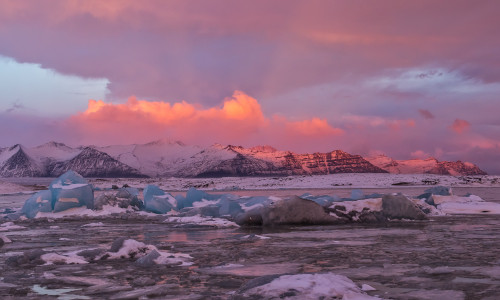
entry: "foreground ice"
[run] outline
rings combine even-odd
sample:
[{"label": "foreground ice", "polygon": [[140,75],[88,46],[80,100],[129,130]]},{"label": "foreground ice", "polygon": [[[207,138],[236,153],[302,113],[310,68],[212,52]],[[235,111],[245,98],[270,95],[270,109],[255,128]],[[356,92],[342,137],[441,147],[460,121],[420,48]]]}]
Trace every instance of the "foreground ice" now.
[{"label": "foreground ice", "polygon": [[334,224],[354,222],[383,222],[396,219],[422,220],[429,216],[452,214],[500,214],[500,204],[484,201],[475,195],[459,196],[453,195],[451,188],[439,186],[432,187],[416,198],[409,198],[401,194],[377,194],[365,195],[361,189],[353,189],[349,198],[341,198],[335,195],[321,195],[317,196],[307,193],[301,196],[275,197],[270,195],[247,197],[230,194],[211,194],[191,187],[184,196],[180,195],[174,196],[155,185],[148,185],[144,188],[142,202],[138,188],[125,187],[112,194],[107,192],[94,199],[94,190],[83,177],[72,171],[68,171],[50,184],[49,190],[37,192],[25,202],[21,212],[28,218],[58,218],[72,216],[83,216],[94,217],[115,214],[129,214],[138,211],[169,217],[165,222],[194,223],[218,227],[229,227],[237,225],[254,225],[271,226],[297,224],[297,225]]},{"label": "foreground ice", "polygon": [[48,190],[38,192],[28,199],[23,206],[22,211],[28,218],[33,218],[39,213],[48,213],[53,212],[55,213],[82,206],[90,209],[94,208],[94,191],[92,187],[82,176],[75,172],[70,170],[62,175],[51,183]]},{"label": "foreground ice", "polygon": [[[345,300],[354,299],[358,300],[381,299],[377,297],[373,297],[368,295],[350,279],[344,276],[331,273],[326,273],[322,274],[307,274],[283,275],[271,280],[272,277],[264,278],[258,278],[249,282],[239,291],[239,295],[246,297],[256,298],[275,299],[283,298],[290,299],[312,300],[321,299],[343,299]],[[267,281],[271,282],[265,283]]]},{"label": "foreground ice", "polygon": [[190,255],[182,253],[174,253],[160,250],[153,245],[147,245],[142,242],[132,239],[120,238],[114,241],[109,251],[98,248],[89,249],[59,253],[52,252],[48,253],[44,253],[40,255],[40,259],[44,261],[46,265],[55,264],[87,264],[95,261],[102,260],[131,259],[135,259],[135,263],[139,266],[144,267],[150,267],[154,265],[170,265],[189,266],[193,264],[189,261],[193,258]]}]

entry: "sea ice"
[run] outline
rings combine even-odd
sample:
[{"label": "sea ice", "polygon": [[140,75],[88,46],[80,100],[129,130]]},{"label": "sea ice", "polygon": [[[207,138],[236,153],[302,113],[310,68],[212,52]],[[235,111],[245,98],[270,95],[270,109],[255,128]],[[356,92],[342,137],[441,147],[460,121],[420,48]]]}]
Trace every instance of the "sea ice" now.
[{"label": "sea ice", "polygon": [[248,297],[262,297],[267,299],[282,298],[284,296],[288,299],[302,299],[306,300],[311,299],[354,299],[379,299],[381,298],[369,296],[364,292],[350,279],[342,275],[338,275],[331,273],[326,273],[322,274],[307,274],[283,275],[273,279],[273,277],[263,278],[260,283],[265,283],[255,286],[257,281],[261,278],[256,278],[245,285],[237,294]]},{"label": "sea ice", "polygon": [[59,212],[76,207],[85,206],[91,210],[94,206],[94,195],[92,186],[80,175],[71,170],[65,173],[50,183],[49,189],[52,194],[52,206],[53,212]]},{"label": "sea ice", "polygon": [[43,190],[45,191],[40,191],[36,193],[27,200],[26,201],[23,206],[21,212],[26,215],[26,217],[30,218],[34,218],[38,212],[52,212],[52,192],[49,190]]},{"label": "sea ice", "polygon": [[186,266],[193,265],[188,261],[192,258],[190,255],[182,253],[172,253],[165,251],[161,251],[152,245],[148,245],[133,239],[127,239],[121,238],[114,241],[110,251],[102,255],[100,259],[114,259],[137,258],[139,259],[135,262],[139,265],[148,266],[153,262],[156,264],[162,264]]},{"label": "sea ice", "polygon": [[147,185],[143,192],[144,196],[144,209],[149,212],[160,214],[164,214],[172,210],[177,210],[177,200],[171,194],[167,193],[162,190],[157,186],[153,185]]}]

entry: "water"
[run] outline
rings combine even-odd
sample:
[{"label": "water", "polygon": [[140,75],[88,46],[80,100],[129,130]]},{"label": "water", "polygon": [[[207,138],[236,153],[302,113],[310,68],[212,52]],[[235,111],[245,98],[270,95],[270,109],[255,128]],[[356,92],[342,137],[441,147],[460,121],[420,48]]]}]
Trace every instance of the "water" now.
[{"label": "water", "polygon": [[[267,228],[214,229],[208,228],[179,228],[156,219],[140,219],[116,217],[102,217],[95,220],[70,219],[50,221],[34,220],[18,223],[27,229],[4,233],[14,242],[0,247],[0,298],[17,297],[24,299],[40,299],[42,292],[47,299],[64,296],[64,294],[49,296],[47,292],[73,288],[69,297],[99,299],[106,299],[117,293],[133,293],[157,299],[178,299],[184,297],[191,299],[227,299],[251,278],[267,275],[331,272],[347,276],[358,284],[368,284],[377,289],[368,293],[391,299],[497,299],[500,294],[500,257],[497,252],[500,241],[500,219],[498,215],[463,215],[432,218],[426,221],[404,222],[391,222],[384,224],[350,224],[346,225]],[[9,257],[34,249],[59,253],[97,248],[109,249],[112,241],[119,237],[126,237],[154,245],[161,250],[184,253],[192,256],[193,265],[188,267],[172,266],[138,267],[131,259],[99,261],[83,265],[54,265],[26,264],[15,267],[7,266],[5,262]],[[500,202],[500,188],[454,188],[455,194],[475,193],[488,201]],[[365,194],[395,192],[399,191],[411,196],[421,194],[426,187],[400,187],[392,189],[364,189]],[[277,195],[303,194],[312,190],[280,190],[276,191],[231,191],[243,195]],[[20,207],[27,195],[0,196],[3,207],[14,204]],[[329,189],[325,190],[313,190],[313,194],[334,194],[343,197],[350,195],[350,189]],[[102,222],[104,226],[92,227],[83,226],[93,222]],[[242,238],[253,234],[269,238]],[[91,284],[97,280],[102,284]]]}]

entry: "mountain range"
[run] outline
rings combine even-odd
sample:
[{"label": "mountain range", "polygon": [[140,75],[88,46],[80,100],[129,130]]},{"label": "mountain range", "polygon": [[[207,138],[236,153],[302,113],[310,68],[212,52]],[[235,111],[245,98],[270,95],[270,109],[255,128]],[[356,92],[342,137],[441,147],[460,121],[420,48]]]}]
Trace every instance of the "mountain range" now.
[{"label": "mountain range", "polygon": [[0,148],[0,177],[56,177],[71,169],[86,177],[211,177],[234,176],[271,176],[312,175],[342,173],[390,173],[419,174],[423,173],[447,175],[484,175],[487,174],[472,163],[458,161],[454,162],[439,161],[433,158],[408,160],[396,160],[383,155],[365,158],[339,150],[325,153],[297,154],[290,151],[281,151],[269,146],[261,146],[246,148],[239,146],[215,144],[205,148],[187,145],[179,141],[159,140],[151,143],[100,147],[88,146],[73,148],[62,143],[50,142],[36,147],[28,148],[18,144],[10,147]]}]

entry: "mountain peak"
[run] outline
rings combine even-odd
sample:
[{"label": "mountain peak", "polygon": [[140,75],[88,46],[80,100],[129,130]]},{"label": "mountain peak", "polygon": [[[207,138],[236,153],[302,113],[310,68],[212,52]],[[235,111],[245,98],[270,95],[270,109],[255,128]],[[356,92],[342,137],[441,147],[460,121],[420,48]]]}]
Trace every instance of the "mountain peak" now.
[{"label": "mountain peak", "polygon": [[270,153],[277,152],[277,149],[269,145],[259,145],[250,148],[248,149],[254,152],[259,152]]},{"label": "mountain peak", "polygon": [[170,138],[163,138],[145,144],[145,146],[158,146],[169,145],[173,145],[186,146],[182,141],[169,139]]}]

